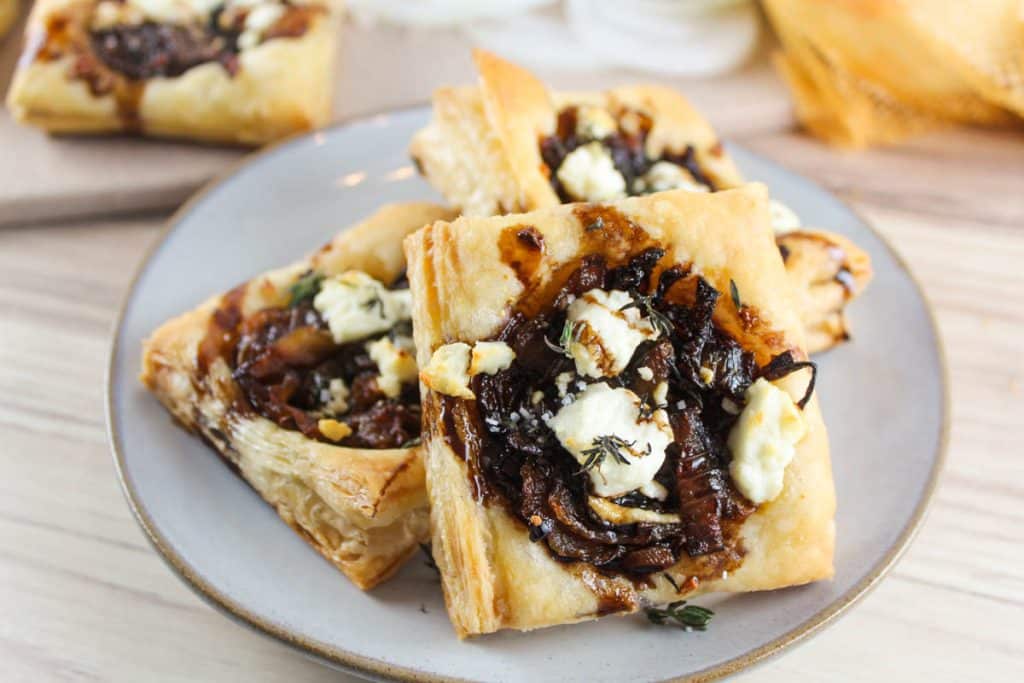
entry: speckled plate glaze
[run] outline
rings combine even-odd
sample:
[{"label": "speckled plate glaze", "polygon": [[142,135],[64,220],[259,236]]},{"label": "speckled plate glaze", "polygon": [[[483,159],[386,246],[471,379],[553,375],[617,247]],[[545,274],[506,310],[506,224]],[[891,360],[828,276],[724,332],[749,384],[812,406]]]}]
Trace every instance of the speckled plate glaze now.
[{"label": "speckled plate glaze", "polygon": [[850,307],[854,341],[820,356],[819,392],[830,436],[838,497],[836,575],[833,581],[767,593],[700,599],[718,612],[707,633],[692,633],[648,624],[641,615],[526,633],[506,633],[459,643],[448,624],[437,577],[416,558],[393,580],[371,593],[360,592],[289,529],[268,506],[199,441],[178,428],[137,381],[141,340],[163,321],[268,268],[284,264],[327,241],[332,234],[389,201],[439,198],[415,173],[405,152],[408,139],[429,117],[425,107],[375,116],[289,141],[255,155],[229,175],[211,184],[178,212],[141,267],[125,302],[113,341],[108,380],[108,421],[115,460],[129,504],[151,541],[175,573],[203,597],[238,620],[340,669],[377,679],[474,680],[649,681],[690,677],[706,679],[728,675],[803,639],[829,623],[879,581],[904,550],[921,521],[941,467],[946,438],[947,390],[940,342],[923,294],[898,256],[856,214],[819,186],[735,145],[730,150],[747,177],[764,181],[810,225],[825,227],[848,236],[871,253],[877,275],[867,294]]}]

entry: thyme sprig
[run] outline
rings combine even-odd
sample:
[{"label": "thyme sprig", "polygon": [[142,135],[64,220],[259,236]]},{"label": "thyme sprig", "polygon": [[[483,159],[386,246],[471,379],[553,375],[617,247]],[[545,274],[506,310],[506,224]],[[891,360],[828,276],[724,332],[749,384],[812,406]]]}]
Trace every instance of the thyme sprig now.
[{"label": "thyme sprig", "polygon": [[319,291],[324,278],[323,274],[312,271],[309,271],[300,277],[290,288],[290,296],[289,307],[294,307],[307,300],[314,298]]},{"label": "thyme sprig", "polygon": [[545,336],[543,338],[545,345],[554,352],[567,357],[572,358],[569,348],[571,344],[579,339],[579,335],[581,330],[581,326],[566,319],[559,337],[559,342],[557,345],[552,342]]},{"label": "thyme sprig", "polygon": [[680,600],[668,604],[664,609],[654,608],[646,608],[645,613],[651,624],[664,625],[671,621],[687,630],[705,631],[714,614],[712,610],[694,605],[688,605],[685,600]]},{"label": "thyme sprig", "polygon": [[609,457],[618,462],[627,465],[631,464],[627,457],[622,453],[622,449],[629,449],[635,445],[635,441],[627,441],[616,435],[611,434],[595,437],[592,447],[580,452],[585,459],[578,473],[588,472]]},{"label": "thyme sprig", "polygon": [[663,313],[656,308],[654,304],[654,297],[642,294],[636,290],[631,290],[629,293],[633,300],[632,302],[620,308],[620,312],[633,308],[637,308],[650,319],[652,326],[658,331],[661,336],[670,337],[674,329],[672,321]]}]

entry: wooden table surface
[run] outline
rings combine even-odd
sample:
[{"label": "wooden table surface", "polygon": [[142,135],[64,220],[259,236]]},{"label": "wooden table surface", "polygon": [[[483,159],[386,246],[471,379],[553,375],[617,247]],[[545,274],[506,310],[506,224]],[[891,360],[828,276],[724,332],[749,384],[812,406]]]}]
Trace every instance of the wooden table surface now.
[{"label": "wooden table surface", "polygon": [[[949,361],[953,415],[948,463],[929,516],[912,548],[883,583],[841,620],[811,640],[743,676],[747,680],[1020,680],[1024,659],[1024,455],[1020,434],[1024,413],[1024,134],[960,129],[934,134],[897,147],[853,155],[837,153],[794,131],[784,90],[763,63],[716,83],[688,83],[686,88],[727,136],[816,179],[850,202],[893,242],[923,284],[937,314]],[[176,680],[331,681],[350,680],[232,622],[199,600],[166,568],[133,521],[115,478],[103,422],[103,385],[112,322],[136,263],[159,233],[165,214],[84,220],[0,228],[0,466],[5,473],[0,482],[0,679],[7,681]],[[356,69],[342,89],[354,94],[353,79],[365,85],[396,74],[402,59]],[[374,101],[394,101],[410,95],[392,87]],[[416,88],[432,75],[421,65]]]}]

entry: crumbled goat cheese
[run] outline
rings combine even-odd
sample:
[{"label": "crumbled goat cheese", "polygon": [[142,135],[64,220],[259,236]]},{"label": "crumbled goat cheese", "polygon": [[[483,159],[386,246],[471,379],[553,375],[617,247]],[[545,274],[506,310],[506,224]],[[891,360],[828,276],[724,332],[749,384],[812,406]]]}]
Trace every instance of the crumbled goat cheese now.
[{"label": "crumbled goat cheese", "polygon": [[630,295],[625,291],[592,289],[585,293],[568,307],[567,320],[573,327],[573,335],[568,347],[579,374],[595,378],[618,375],[625,369],[637,347],[645,340],[657,338],[658,334],[649,319],[643,317]]},{"label": "crumbled goat cheese", "polygon": [[788,393],[760,377],[745,392],[746,405],[729,434],[727,443],[733,457],[729,467],[730,474],[739,491],[753,503],[760,504],[773,500],[782,492],[785,470],[795,455],[795,446],[804,436],[807,430],[803,415]]},{"label": "crumbled goat cheese", "polygon": [[626,183],[624,177],[615,167],[609,151],[602,143],[594,141],[577,148],[567,155],[558,169],[557,176],[563,187],[574,199],[582,201],[608,201],[625,197],[626,193]]},{"label": "crumbled goat cheese", "polygon": [[410,319],[411,295],[409,290],[389,290],[380,282],[363,272],[353,270],[325,279],[312,304],[327,323],[335,342],[340,344],[365,338],[372,335],[390,330],[396,323]]},{"label": "crumbled goat cheese", "polygon": [[640,398],[630,390],[623,388],[612,388],[602,382],[589,385],[573,402],[562,408],[547,423],[564,448],[583,465],[589,459],[586,452],[596,447],[602,437],[617,437],[618,443],[625,444],[616,450],[626,462],[607,454],[589,471],[592,492],[597,496],[614,497],[642,487],[651,482],[664,461],[666,448],[674,438],[665,411],[658,409],[647,420],[640,417]]}]

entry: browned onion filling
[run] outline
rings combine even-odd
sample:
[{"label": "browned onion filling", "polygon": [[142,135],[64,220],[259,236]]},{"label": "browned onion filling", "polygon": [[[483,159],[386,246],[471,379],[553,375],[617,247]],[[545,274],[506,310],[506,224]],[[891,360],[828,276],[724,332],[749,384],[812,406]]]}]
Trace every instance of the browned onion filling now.
[{"label": "browned onion filling", "polygon": [[[713,322],[712,315],[721,293],[702,278],[677,265],[652,276],[664,253],[660,248],[648,248],[616,268],[599,255],[584,258],[546,309],[531,315],[517,310],[494,338],[510,345],[517,355],[509,369],[472,378],[475,402],[445,397],[442,406],[448,436],[454,450],[466,457],[477,496],[502,505],[528,528],[532,540],[544,543],[555,559],[588,563],[603,570],[636,578],[670,567],[684,557],[698,558],[719,552],[724,560],[715,567],[731,567],[741,553],[735,536],[739,525],[755,508],[733,486],[727,469],[731,458],[725,441],[737,418],[735,406],[742,406],[745,390],[760,375],[773,380],[794,369],[787,353],[760,368],[753,355]],[[575,376],[574,383],[606,381],[633,391],[650,410],[661,408],[667,411],[674,438],[655,479],[669,494],[662,501],[634,491],[613,500],[617,505],[678,514],[680,522],[615,524],[597,515],[587,502],[591,493],[589,476],[555,436],[547,421],[566,404],[555,378],[574,369],[574,361],[558,350],[569,301],[594,288],[630,291],[650,315],[664,322],[666,333],[639,346],[625,371],[610,380]],[[670,387],[663,404],[655,406],[652,392],[663,381]]]},{"label": "browned onion filling", "polygon": [[[646,140],[654,124],[651,118],[641,112],[633,110],[628,113],[638,122],[634,130],[626,131],[621,125],[612,133],[598,140],[608,151],[616,169],[625,178],[627,194],[631,196],[647,193],[640,181],[656,162],[664,161],[672,163],[688,171],[695,181],[713,191],[717,189],[714,183],[702,170],[697,161],[694,148],[688,145],[681,153],[667,152],[656,158],[649,157],[646,150]],[[549,180],[562,202],[577,201],[564,188],[558,176],[558,171],[567,156],[582,145],[595,140],[587,137],[581,137],[577,131],[579,108],[575,106],[567,106],[558,113],[556,132],[540,141],[541,156],[550,173]]]},{"label": "browned onion filling", "polygon": [[[231,337],[231,344],[217,351],[228,363],[245,399],[245,406],[283,428],[300,431],[308,437],[345,446],[367,448],[400,448],[416,443],[420,434],[421,416],[418,387],[415,383],[403,385],[400,394],[393,398],[386,395],[378,385],[379,369],[366,350],[367,343],[385,336],[410,332],[408,323],[385,333],[343,344],[336,344],[325,321],[312,305],[310,295],[288,307],[266,308],[244,319],[219,312],[213,319],[228,322],[229,330],[217,328],[210,332]],[[329,412],[331,381],[343,380],[348,390],[346,410],[340,414]],[[352,433],[337,442],[325,437],[318,425],[324,417],[346,424]],[[402,288],[408,287],[404,277],[394,284]]]}]

